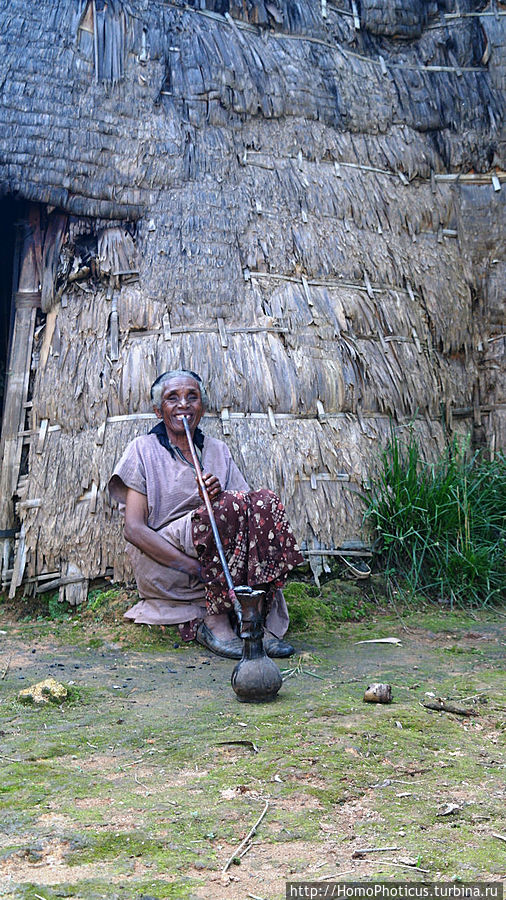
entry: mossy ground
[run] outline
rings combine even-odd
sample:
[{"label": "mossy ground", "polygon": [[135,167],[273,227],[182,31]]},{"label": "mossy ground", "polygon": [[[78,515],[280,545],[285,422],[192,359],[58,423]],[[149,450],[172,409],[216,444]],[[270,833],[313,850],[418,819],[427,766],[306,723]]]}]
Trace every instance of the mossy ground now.
[{"label": "mossy ground", "polygon": [[[86,609],[76,614],[57,607],[3,606],[0,622],[3,644],[0,665],[1,758],[3,773],[0,789],[0,896],[7,900],[148,898],[224,900],[252,896],[281,900],[287,880],[314,880],[335,873],[336,880],[476,880],[501,877],[505,871],[505,837],[503,744],[506,713],[504,690],[505,610],[467,614],[426,607],[410,612],[387,613],[358,585],[332,582],[319,593],[306,585],[290,584],[288,596],[297,630],[291,635],[298,648],[295,661],[280,661],[282,670],[292,671],[275,703],[264,706],[238,704],[228,683],[234,663],[214,657],[195,645],[181,645],[175,631],[125,625],[120,616],[132,598],[124,591],[95,591]],[[51,674],[72,688],[71,700],[61,707],[31,708],[17,703],[17,690]],[[477,715],[467,718],[427,710],[421,704],[429,692],[473,707]],[[269,806],[248,853],[223,876],[221,869],[269,801]],[[370,681],[387,681],[393,685],[394,702],[389,706],[363,704],[362,694]],[[402,646],[355,642],[389,636],[401,638]],[[398,848],[359,857],[353,853],[364,847]]]}]

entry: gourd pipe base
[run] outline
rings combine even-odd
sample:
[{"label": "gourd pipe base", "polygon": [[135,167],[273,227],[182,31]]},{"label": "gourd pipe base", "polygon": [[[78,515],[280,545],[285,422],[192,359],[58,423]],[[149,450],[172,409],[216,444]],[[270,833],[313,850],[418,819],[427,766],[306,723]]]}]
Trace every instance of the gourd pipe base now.
[{"label": "gourd pipe base", "polygon": [[263,645],[263,607],[265,599],[265,591],[247,589],[239,587],[234,590],[242,609],[242,618],[240,636],[243,641],[243,656],[232,671],[231,684],[239,702],[260,703],[273,701],[282,685],[282,680],[280,672],[276,664],[266,655]]}]

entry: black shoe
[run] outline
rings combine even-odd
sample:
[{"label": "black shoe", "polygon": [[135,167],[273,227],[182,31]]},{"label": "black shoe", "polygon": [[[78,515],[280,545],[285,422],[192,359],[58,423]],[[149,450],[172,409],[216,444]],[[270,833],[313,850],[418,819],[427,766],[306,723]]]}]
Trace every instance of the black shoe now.
[{"label": "black shoe", "polygon": [[242,641],[238,638],[231,639],[226,641],[218,639],[203,621],[197,629],[196,640],[199,644],[207,648],[217,655],[232,659],[241,659],[243,646]]},{"label": "black shoe", "polygon": [[265,632],[263,639],[263,647],[268,656],[272,658],[286,658],[290,656],[295,652],[295,648],[289,643],[280,639],[269,633]]}]

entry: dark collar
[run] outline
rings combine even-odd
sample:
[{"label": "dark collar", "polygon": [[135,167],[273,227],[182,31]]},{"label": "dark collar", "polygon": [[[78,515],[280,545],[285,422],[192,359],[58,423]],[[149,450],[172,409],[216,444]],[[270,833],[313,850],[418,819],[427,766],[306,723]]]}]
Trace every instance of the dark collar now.
[{"label": "dark collar", "polygon": [[[167,431],[164,422],[162,420],[150,430],[149,434],[155,434],[160,444],[169,452],[173,459],[177,458],[174,446],[170,442],[167,435]],[[194,434],[193,439],[196,448],[202,452],[204,443],[204,433],[197,427]]]}]

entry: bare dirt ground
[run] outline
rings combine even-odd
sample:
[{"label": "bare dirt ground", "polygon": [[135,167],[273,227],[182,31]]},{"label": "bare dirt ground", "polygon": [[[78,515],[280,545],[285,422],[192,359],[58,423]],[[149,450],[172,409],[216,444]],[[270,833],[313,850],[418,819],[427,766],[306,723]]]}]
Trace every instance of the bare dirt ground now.
[{"label": "bare dirt ground", "polygon": [[[279,662],[287,677],[275,704],[239,705],[229,685],[233,662],[216,658],[194,645],[180,646],[175,632],[87,621],[16,621],[6,612],[0,619],[0,756],[3,773],[1,786],[0,897],[10,900],[67,898],[215,900],[281,899],[289,881],[348,881],[501,880],[506,870],[505,776],[504,612],[465,615],[433,611],[402,617],[379,615],[364,622],[340,624],[333,633],[307,633],[298,637],[295,661]],[[51,675],[68,686],[72,696],[64,705],[35,708],[18,703],[18,690]],[[361,697],[371,680],[392,683],[394,699],[391,705],[369,705]],[[472,712],[465,716],[427,710],[422,703],[441,696]],[[398,637],[400,645],[356,642],[383,637]],[[236,850],[265,809],[258,829],[241,851]]]}]

